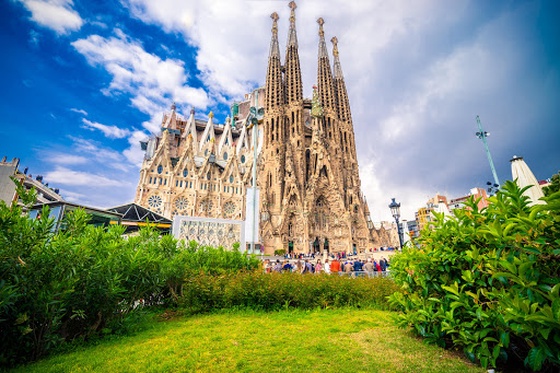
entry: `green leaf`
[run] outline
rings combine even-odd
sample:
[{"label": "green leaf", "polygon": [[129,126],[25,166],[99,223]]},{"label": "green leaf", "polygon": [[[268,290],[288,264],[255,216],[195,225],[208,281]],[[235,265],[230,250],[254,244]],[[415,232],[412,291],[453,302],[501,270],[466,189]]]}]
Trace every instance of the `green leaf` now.
[{"label": "green leaf", "polygon": [[536,371],[540,370],[542,366],[546,359],[546,352],[545,352],[543,347],[541,346],[534,346],[529,352],[525,360],[525,364],[529,366],[532,370]]},{"label": "green leaf", "polygon": [[500,331],[500,343],[506,348],[510,347],[509,346],[510,341],[509,332],[504,331]]},{"label": "green leaf", "polygon": [[544,328],[542,327],[538,329],[539,333],[544,337],[542,338],[548,339],[549,335],[551,331],[551,328]]},{"label": "green leaf", "polygon": [[500,354],[501,348],[499,344],[495,345],[493,349],[492,356],[494,361],[497,360]]}]

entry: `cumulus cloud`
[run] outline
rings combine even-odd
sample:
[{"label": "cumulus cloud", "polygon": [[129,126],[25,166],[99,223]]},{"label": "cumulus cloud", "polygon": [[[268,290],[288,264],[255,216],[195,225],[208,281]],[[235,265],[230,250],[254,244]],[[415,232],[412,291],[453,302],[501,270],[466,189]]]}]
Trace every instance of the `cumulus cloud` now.
[{"label": "cumulus cloud", "polygon": [[210,91],[212,97],[217,101],[226,102],[226,96],[239,98],[259,84],[263,84],[265,69],[257,70],[254,66],[266,66],[268,40],[270,36],[261,30],[271,29],[268,16],[272,11],[271,4],[279,8],[280,2],[260,1],[249,2],[242,0],[235,0],[224,2],[207,1],[179,2],[171,0],[163,0],[156,3],[146,0],[128,0],[123,2],[128,5],[131,15],[145,22],[158,25],[168,32],[178,32],[183,34],[189,43],[197,47],[196,63],[200,73],[199,77]]},{"label": "cumulus cloud", "polygon": [[208,105],[209,97],[203,89],[190,87],[187,82],[188,76],[185,70],[183,61],[172,59],[162,59],[156,55],[146,52],[140,43],[129,38],[121,31],[116,31],[117,36],[108,38],[97,35],[91,35],[85,39],[78,40],[72,43],[75,49],[84,56],[91,65],[103,67],[112,77],[111,83],[105,90],[105,94],[124,93],[131,96],[131,104],[139,110],[150,115],[161,115],[164,108],[168,106],[170,102],[175,102],[204,108]]},{"label": "cumulus cloud", "polygon": [[149,137],[142,131],[133,131],[130,135],[128,139],[129,144],[129,148],[125,149],[123,152],[123,154],[129,162],[139,168],[143,162],[144,156],[144,151],[141,150],[140,145],[140,141],[144,141]]},{"label": "cumulus cloud", "polygon": [[80,29],[84,22],[78,13],[73,8],[73,0],[20,0],[27,10],[31,12],[31,19],[38,24],[53,30],[58,34],[66,34]]},{"label": "cumulus cloud", "polygon": [[109,178],[103,175],[86,172],[72,170],[65,167],[56,167],[55,170],[46,173],[45,178],[49,180],[54,184],[73,186],[89,186],[94,185],[99,188],[116,187],[123,185],[121,181]]},{"label": "cumulus cloud", "polygon": [[102,145],[92,140],[75,137],[69,137],[73,141],[72,148],[73,152],[79,154],[83,154],[96,163],[106,169],[113,169],[125,172],[129,172],[132,168],[132,166],[123,155],[120,151]]},{"label": "cumulus cloud", "polygon": [[130,131],[127,129],[123,129],[113,125],[111,126],[102,124],[97,122],[93,122],[83,118],[82,120],[84,127],[91,130],[96,129],[102,132],[106,137],[114,139],[124,138],[130,135]]},{"label": "cumulus cloud", "polygon": [[48,159],[54,164],[67,165],[73,165],[84,164],[89,163],[88,158],[81,156],[72,154],[60,153],[52,153],[47,155]]}]

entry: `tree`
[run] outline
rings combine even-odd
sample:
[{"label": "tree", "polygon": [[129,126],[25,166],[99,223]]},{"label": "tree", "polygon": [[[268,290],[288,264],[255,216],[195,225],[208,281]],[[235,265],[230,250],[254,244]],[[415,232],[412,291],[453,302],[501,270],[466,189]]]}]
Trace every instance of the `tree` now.
[{"label": "tree", "polygon": [[560,170],[559,172],[551,177],[551,181],[549,185],[543,188],[543,192],[545,196],[548,196],[560,190]]}]

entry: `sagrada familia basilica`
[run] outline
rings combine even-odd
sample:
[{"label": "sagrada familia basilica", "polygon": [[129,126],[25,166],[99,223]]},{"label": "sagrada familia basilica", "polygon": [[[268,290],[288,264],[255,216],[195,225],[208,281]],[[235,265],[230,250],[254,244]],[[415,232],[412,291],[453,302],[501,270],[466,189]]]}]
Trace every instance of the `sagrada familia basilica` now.
[{"label": "sagrada familia basilica", "polygon": [[232,117],[223,124],[214,123],[213,113],[209,114],[207,121],[197,120],[193,109],[187,119],[179,116],[174,105],[163,118],[161,132],[142,143],[145,157],[140,173],[135,202],[170,219],[177,215],[242,220],[246,219],[247,206],[255,196],[248,193],[256,176],[258,191],[258,241],[268,255],[280,249],[295,253],[312,251],[345,252],[368,250],[389,241],[389,230],[373,227],[366,199],[362,193],[349,99],[339,57],[336,37],[331,38],[333,65],[329,61],[322,18],[318,19],[318,42],[317,79],[312,98],[304,98],[296,29],[295,4],[292,0],[289,31],[284,61],[281,56],[278,35],[278,14],[272,13],[272,32],[265,85],[246,95],[244,101],[232,104]]}]

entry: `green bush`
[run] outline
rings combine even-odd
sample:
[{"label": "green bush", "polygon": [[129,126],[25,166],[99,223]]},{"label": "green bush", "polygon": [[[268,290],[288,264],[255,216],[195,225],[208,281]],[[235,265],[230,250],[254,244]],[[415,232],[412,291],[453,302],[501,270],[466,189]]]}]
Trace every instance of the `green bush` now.
[{"label": "green bush", "polygon": [[260,271],[242,271],[223,274],[218,276],[202,273],[188,278],[183,295],[179,300],[179,306],[191,313],[206,312],[219,309],[236,308],[249,308],[257,310],[272,311],[287,308],[313,309],[318,308],[347,307],[373,307],[387,310],[389,306],[386,297],[398,289],[392,280],[388,278],[351,278],[333,275],[302,275],[295,273],[273,273],[267,274]]},{"label": "green bush", "polygon": [[215,248],[208,246],[201,245],[194,241],[190,241],[186,246],[182,243],[177,247],[173,253],[166,258],[162,276],[166,279],[169,305],[175,306],[184,295],[184,291],[193,291],[185,288],[191,285],[190,279],[200,274],[210,276],[219,276],[230,273],[241,271],[248,271],[257,269],[260,264],[260,260],[253,255],[247,255],[240,252],[236,247],[232,250],[226,250],[222,247]]},{"label": "green bush", "polygon": [[276,249],[274,252],[274,256],[284,256],[286,254],[286,250],[284,249]]},{"label": "green bush", "polygon": [[0,207],[0,306],[0,365],[11,365],[25,361],[37,359],[65,340],[87,337],[104,329],[111,322],[114,328],[116,322],[133,309],[136,302],[151,294],[158,293],[165,283],[159,279],[160,263],[156,255],[146,250],[140,250],[122,238],[123,228],[119,226],[105,228],[88,225],[89,216],[81,209],[67,215],[66,231],[53,233],[53,220],[48,218],[48,209],[44,208],[39,219],[31,220],[16,205],[9,208],[2,203]]},{"label": "green bush", "polygon": [[[96,227],[87,224],[90,218],[83,210],[77,210],[67,215],[62,232],[54,232],[47,206],[43,210],[40,218],[32,220],[15,204],[8,206],[0,201],[0,366],[10,366],[39,358],[65,341],[114,332],[123,327],[123,320],[134,310],[141,306],[176,304],[186,279],[201,272],[213,275],[258,267],[258,259],[233,251],[200,246],[193,241],[186,247],[171,236],[163,235],[149,227],[141,230],[138,236],[123,239],[124,228],[120,226]],[[18,193],[29,207],[34,201],[34,192],[28,193],[18,184]]]},{"label": "green bush", "polygon": [[560,366],[560,192],[546,197],[546,205],[529,206],[527,199],[514,182],[508,182],[490,201],[489,207],[480,211],[472,198],[465,209],[455,210],[455,216],[448,219],[439,214],[433,228],[423,230],[418,241],[419,248],[408,248],[391,259],[392,275],[402,291],[390,296],[391,303],[402,311],[398,321],[404,326],[412,326],[418,333],[429,341],[445,347],[461,348],[470,359],[479,361],[481,365],[495,367],[512,361],[521,360],[532,370]]}]

